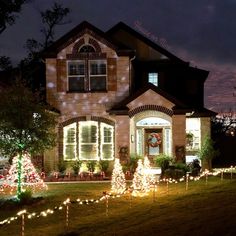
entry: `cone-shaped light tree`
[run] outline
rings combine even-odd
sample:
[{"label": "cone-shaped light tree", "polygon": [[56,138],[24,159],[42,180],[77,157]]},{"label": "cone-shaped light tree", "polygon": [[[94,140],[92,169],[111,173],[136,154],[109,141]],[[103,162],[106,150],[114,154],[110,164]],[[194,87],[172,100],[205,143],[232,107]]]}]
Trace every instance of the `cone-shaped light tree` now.
[{"label": "cone-shaped light tree", "polygon": [[124,192],[126,189],[126,183],[125,176],[123,172],[122,167],[118,158],[115,158],[114,166],[112,174],[112,178],[111,185],[112,185],[111,190],[113,193],[120,194],[124,193]]},{"label": "cone-shaped light tree", "polygon": [[141,159],[138,160],[138,165],[134,174],[133,180],[132,183],[133,192],[132,193],[133,196],[143,196],[147,194],[149,190],[149,187],[147,182],[145,173],[143,164]]},{"label": "cone-shaped light tree", "polygon": [[[18,191],[18,183],[20,182],[21,184],[22,189],[30,189],[34,191],[34,190],[39,189],[46,189],[47,187],[46,185],[37,172],[34,166],[31,161],[30,155],[28,154],[23,154],[21,160],[21,173],[19,176],[19,168],[18,164],[19,160],[19,156],[15,156],[12,161],[12,164],[7,175],[6,176],[4,181],[3,182],[2,187],[7,189],[11,192],[12,192],[17,189]],[[19,177],[22,179],[19,181]]]},{"label": "cone-shaped light tree", "polygon": [[144,167],[145,175],[147,186],[150,189],[151,186],[154,185],[156,180],[155,181],[155,176],[152,174],[150,170],[151,170],[151,167],[150,162],[147,156],[145,156],[144,159]]}]

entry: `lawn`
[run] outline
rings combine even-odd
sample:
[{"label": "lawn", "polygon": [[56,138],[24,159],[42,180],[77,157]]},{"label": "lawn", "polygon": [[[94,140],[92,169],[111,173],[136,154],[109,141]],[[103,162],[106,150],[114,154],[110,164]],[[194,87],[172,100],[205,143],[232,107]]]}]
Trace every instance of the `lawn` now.
[{"label": "lawn", "polygon": [[[185,183],[169,184],[161,183],[155,195],[151,191],[148,196],[142,197],[132,197],[131,199],[129,194],[117,198],[109,198],[108,205],[108,210],[105,201],[99,201],[99,203],[83,204],[73,203],[69,205],[69,212],[67,212],[65,207],[61,210],[57,210],[52,214],[45,217],[34,218],[25,220],[25,236],[33,236],[92,235],[150,235],[163,235],[167,236],[172,235],[198,235],[202,236],[207,235],[215,235],[219,236],[226,235],[230,236],[236,235],[236,180],[225,179],[221,180],[217,177],[210,176],[206,185],[205,179],[194,182],[189,182],[189,186],[187,192]],[[49,184],[47,193],[37,195],[44,199],[28,206],[9,207],[2,205],[0,211],[0,221],[11,216],[15,216],[18,211],[22,209],[26,209],[30,212],[34,212],[38,213],[49,208],[53,209],[69,197],[74,202],[78,197],[82,200],[91,199],[98,199],[103,196],[104,191],[109,191],[111,187],[109,182],[104,183],[63,183]],[[14,236],[21,235],[21,220],[19,219],[8,224],[0,227],[0,236],[10,235]],[[66,222],[66,212],[69,215]]]}]

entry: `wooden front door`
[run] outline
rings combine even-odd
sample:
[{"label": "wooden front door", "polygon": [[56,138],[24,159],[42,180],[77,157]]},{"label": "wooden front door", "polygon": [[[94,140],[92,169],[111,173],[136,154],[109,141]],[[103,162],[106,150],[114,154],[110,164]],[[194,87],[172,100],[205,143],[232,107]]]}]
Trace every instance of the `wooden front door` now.
[{"label": "wooden front door", "polygon": [[146,155],[150,158],[152,158],[160,154],[161,153],[163,153],[163,130],[159,128],[160,129],[145,129],[145,155]]}]

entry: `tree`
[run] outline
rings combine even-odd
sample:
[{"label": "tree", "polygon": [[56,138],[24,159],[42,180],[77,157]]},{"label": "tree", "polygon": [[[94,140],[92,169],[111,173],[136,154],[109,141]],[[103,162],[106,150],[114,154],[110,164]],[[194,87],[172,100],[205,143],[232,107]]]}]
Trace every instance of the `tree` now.
[{"label": "tree", "polygon": [[17,17],[17,13],[21,13],[20,12],[22,8],[22,5],[30,1],[28,0],[1,0],[0,3],[0,34],[6,30],[7,26],[8,25],[12,25],[14,24]]},{"label": "tree", "polygon": [[41,32],[43,35],[43,39],[41,43],[37,40],[32,38],[27,40],[25,46],[29,53],[28,56],[28,60],[31,60],[38,57],[40,52],[43,50],[47,49],[53,42],[55,37],[55,30],[57,26],[62,25],[69,23],[69,21],[64,21],[64,18],[68,15],[70,11],[68,7],[63,7],[62,4],[57,3],[55,2],[52,7],[51,9],[48,9],[43,12],[40,12],[41,17],[43,25],[44,25],[42,29],[41,28]]},{"label": "tree", "polygon": [[203,169],[211,169],[212,167],[212,162],[213,158],[217,157],[219,155],[219,151],[214,148],[214,143],[212,139],[211,139],[209,135],[207,135],[204,140],[201,148],[198,153],[200,159],[202,160],[203,164]]},{"label": "tree", "polygon": [[45,70],[45,65],[42,59],[42,55],[44,50],[50,46],[54,40],[56,27],[68,23],[64,19],[68,14],[70,12],[69,8],[63,7],[61,4],[55,3],[54,4],[51,9],[48,9],[43,12],[40,12],[43,25],[41,32],[43,36],[43,40],[39,41],[33,38],[27,40],[25,46],[28,52],[27,57],[22,60],[18,66],[19,66],[23,78],[27,79],[31,85],[32,89],[41,89],[42,91],[45,87],[45,74],[44,76]]},{"label": "tree", "polygon": [[[18,154],[19,156],[18,174],[20,175],[21,169],[21,163],[22,153],[26,152],[32,154],[41,153],[45,150],[54,146],[56,136],[55,131],[56,119],[56,115],[48,110],[50,108],[43,103],[37,93],[34,93],[24,85],[25,84],[17,80],[15,83],[1,91],[0,108],[0,150],[3,155],[11,157]],[[21,183],[18,181],[18,194],[21,194]],[[21,178],[19,175],[19,181]]]},{"label": "tree", "polygon": [[3,71],[12,69],[12,63],[10,57],[4,56],[0,56],[0,71]]}]

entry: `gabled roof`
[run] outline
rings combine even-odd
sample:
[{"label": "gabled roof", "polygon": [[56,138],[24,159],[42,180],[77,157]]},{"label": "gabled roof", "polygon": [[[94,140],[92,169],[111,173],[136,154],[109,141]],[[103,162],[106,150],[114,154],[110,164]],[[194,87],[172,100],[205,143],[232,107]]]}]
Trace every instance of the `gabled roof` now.
[{"label": "gabled roof", "polygon": [[52,57],[56,57],[57,53],[59,52],[67,46],[72,43],[79,37],[84,33],[88,32],[93,33],[98,36],[103,40],[103,42],[116,51],[118,55],[128,55],[133,56],[134,52],[133,50],[120,44],[116,43],[114,43],[112,39],[105,33],[88,22],[84,21],[78,25],[56,41],[49,47],[44,51],[43,55],[48,58]]},{"label": "gabled roof", "polygon": [[109,36],[112,36],[117,32],[122,30],[125,31],[142,41],[146,44],[162,54],[176,62],[188,64],[188,63],[177,57],[168,51],[166,49],[155,43],[143,35],[133,29],[124,23],[122,22],[120,22],[106,32]]},{"label": "gabled roof", "polygon": [[172,109],[177,109],[175,110],[181,109],[181,111],[188,112],[186,111],[191,110],[183,103],[154,85],[150,83],[147,83],[146,86],[143,87],[139,90],[126,98],[117,104],[112,107],[108,112],[111,114],[128,114],[128,109],[127,105],[134,100],[150,89],[156,93],[162,96],[171,102],[175,104],[174,108]]}]

